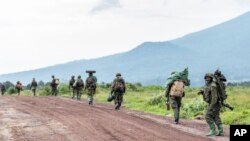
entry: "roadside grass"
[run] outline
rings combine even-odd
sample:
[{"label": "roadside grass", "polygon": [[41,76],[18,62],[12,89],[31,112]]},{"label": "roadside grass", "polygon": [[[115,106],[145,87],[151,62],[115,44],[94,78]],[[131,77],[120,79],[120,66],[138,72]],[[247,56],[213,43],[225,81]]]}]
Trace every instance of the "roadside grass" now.
[{"label": "roadside grass", "polygon": [[[124,95],[124,99],[123,106],[129,109],[142,111],[148,113],[165,116],[167,115],[170,116],[174,115],[172,109],[169,111],[166,110],[166,106],[165,89],[159,86],[130,86],[127,91]],[[222,108],[221,116],[223,123],[228,125],[231,124],[250,124],[250,87],[240,87],[227,87],[227,93],[228,95],[227,102],[234,107],[233,112],[226,108]],[[180,114],[181,118],[193,119],[197,116],[204,116],[206,109],[207,104],[203,100],[202,96],[197,94],[200,88],[186,88],[186,94],[182,101],[181,113]],[[99,86],[95,95],[94,98],[96,100],[103,103],[108,103],[107,98],[110,94],[110,89],[107,87]],[[60,86],[59,95],[66,97],[71,97],[70,91],[68,89],[68,85],[64,84]],[[37,96],[43,96],[50,95],[50,86],[46,86],[38,88],[37,92]],[[21,96],[33,96],[31,90],[25,90],[21,91]],[[81,99],[87,99],[86,90]],[[15,93],[11,95],[17,95]],[[109,103],[113,105],[113,102]]]}]

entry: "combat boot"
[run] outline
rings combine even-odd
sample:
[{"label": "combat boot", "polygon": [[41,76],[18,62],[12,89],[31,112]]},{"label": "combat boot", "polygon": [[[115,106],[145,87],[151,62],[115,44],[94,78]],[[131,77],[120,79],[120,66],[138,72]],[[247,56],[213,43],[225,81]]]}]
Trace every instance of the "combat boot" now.
[{"label": "combat boot", "polygon": [[216,135],[217,136],[224,136],[222,124],[217,124],[218,132]]},{"label": "combat boot", "polygon": [[210,123],[209,126],[210,130],[208,134],[205,135],[207,136],[214,136],[215,134],[215,127],[213,123]]}]

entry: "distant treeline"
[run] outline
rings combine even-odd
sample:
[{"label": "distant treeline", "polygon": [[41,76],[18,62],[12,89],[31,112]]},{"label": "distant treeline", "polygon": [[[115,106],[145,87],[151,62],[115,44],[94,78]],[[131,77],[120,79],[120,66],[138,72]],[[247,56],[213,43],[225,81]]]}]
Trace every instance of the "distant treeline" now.
[{"label": "distant treeline", "polygon": [[250,81],[246,81],[244,82],[228,82],[228,84],[226,85],[231,86],[250,86]]}]

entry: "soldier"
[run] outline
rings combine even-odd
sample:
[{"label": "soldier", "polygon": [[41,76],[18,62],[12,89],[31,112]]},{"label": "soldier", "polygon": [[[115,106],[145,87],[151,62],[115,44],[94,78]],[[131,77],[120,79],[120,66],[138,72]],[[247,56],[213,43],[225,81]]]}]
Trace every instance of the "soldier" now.
[{"label": "soldier", "polygon": [[[204,101],[208,103],[208,108],[205,115],[206,122],[208,123],[210,130],[210,132],[206,135],[209,136],[215,136],[213,135],[219,136],[223,136],[223,129],[221,120],[220,115],[220,111],[221,105],[219,101],[218,95],[218,91],[216,83],[213,80],[213,74],[211,73],[207,73],[204,78],[206,83],[205,87],[204,88],[200,93],[202,93]],[[215,134],[215,127],[214,123],[216,124],[218,129],[218,132],[219,133]]]},{"label": "soldier", "polygon": [[70,81],[69,82],[69,90],[71,91],[72,95],[72,99],[74,99],[76,91],[75,87],[73,86],[75,82],[75,76],[72,76]]},{"label": "soldier", "polygon": [[3,96],[6,90],[5,85],[4,84],[0,84],[1,95]]},{"label": "soldier", "polygon": [[84,86],[84,84],[83,79],[82,81],[80,74],[75,82],[73,87],[76,89],[77,99],[78,100],[79,100],[80,102],[82,93]]},{"label": "soldier", "polygon": [[120,73],[118,73],[117,72],[116,77],[113,81],[111,88],[111,94],[113,94],[115,102],[116,108],[115,106],[115,110],[119,110],[121,105],[123,101],[123,95],[126,91],[126,88],[125,81],[122,77]]},{"label": "soldier", "polygon": [[50,85],[51,87],[52,96],[57,96],[58,90],[57,91],[58,84],[56,79],[54,75],[52,75],[52,80]]},{"label": "soldier", "polygon": [[85,89],[87,89],[87,93],[89,102],[89,105],[93,104],[93,97],[95,93],[96,89],[97,78],[92,74],[96,72],[94,71],[85,71],[90,74],[89,75],[89,76],[86,80],[86,85]]},{"label": "soldier", "polygon": [[17,95],[20,96],[20,92],[22,89],[22,85],[20,81],[17,81],[16,86],[15,87],[17,91]]},{"label": "soldier", "polygon": [[31,84],[30,89],[32,90],[33,96],[36,96],[36,89],[38,84],[37,83],[35,79],[36,78],[33,78]]},{"label": "soldier", "polygon": [[174,122],[175,124],[179,124],[179,117],[181,104],[182,98],[183,97],[185,96],[184,87],[185,87],[185,83],[180,79],[176,79],[171,85],[167,86],[166,91],[167,103],[170,101],[171,106],[174,112]]}]

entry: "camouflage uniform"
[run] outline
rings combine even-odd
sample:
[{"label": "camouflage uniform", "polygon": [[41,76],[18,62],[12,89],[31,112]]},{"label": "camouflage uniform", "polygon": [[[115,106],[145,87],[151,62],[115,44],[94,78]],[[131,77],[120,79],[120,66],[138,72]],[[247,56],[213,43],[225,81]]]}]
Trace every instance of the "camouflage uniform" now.
[{"label": "camouflage uniform", "polygon": [[89,106],[91,104],[93,104],[93,97],[96,91],[96,87],[97,79],[94,75],[93,77],[93,73],[89,73],[89,76],[86,80],[86,85],[85,89],[87,89],[87,93],[89,102]]},{"label": "camouflage uniform", "polygon": [[[181,105],[182,97],[178,97],[170,96],[170,94],[171,88],[173,84],[169,86],[168,86],[165,93],[167,98],[167,102],[170,101],[171,106],[174,112],[174,122],[175,124],[179,124],[179,118]],[[185,92],[183,92],[183,97],[185,96]]]},{"label": "camouflage uniform", "polygon": [[215,130],[214,122],[216,124],[218,128],[218,132],[216,135],[221,136],[223,136],[223,131],[222,124],[220,116],[220,111],[221,105],[218,98],[218,93],[217,86],[215,82],[213,82],[213,74],[208,73],[208,74],[205,75],[206,84],[203,90],[203,97],[204,101],[208,103],[208,107],[205,116],[206,122],[207,122],[210,128],[210,132],[206,135],[209,136],[211,136],[215,135]]},{"label": "camouflage uniform", "polygon": [[5,92],[6,89],[5,88],[4,84],[0,84],[1,95],[3,96]]},{"label": "camouflage uniform", "polygon": [[[115,105],[116,105],[115,109],[118,110],[119,110],[121,105],[123,101],[123,96],[126,91],[126,89],[125,80],[122,78],[120,73],[118,73],[117,72],[116,77],[113,81],[111,88],[111,94],[113,93]],[[118,84],[119,83],[123,86],[117,86]]]},{"label": "camouflage uniform", "polygon": [[17,81],[17,83],[15,87],[17,91],[17,95],[20,96],[20,93],[22,89],[22,85],[20,81]]},{"label": "camouflage uniform", "polygon": [[56,80],[54,76],[52,76],[52,80],[50,86],[51,84],[51,88],[52,96],[57,96],[58,92],[57,87]]},{"label": "camouflage uniform", "polygon": [[36,83],[35,79],[34,77],[31,83],[30,89],[32,90],[33,96],[37,96],[36,95],[37,81]]},{"label": "camouflage uniform", "polygon": [[73,86],[75,82],[76,81],[74,76],[72,76],[70,81],[69,82],[69,90],[70,90],[72,95],[72,99],[74,99],[76,92],[76,88]]},{"label": "camouflage uniform", "polygon": [[75,89],[76,91],[77,96],[77,100],[79,100],[80,102],[82,93],[83,92],[84,84],[83,79],[82,81],[81,76],[78,76],[78,78],[75,83],[76,83]]}]

